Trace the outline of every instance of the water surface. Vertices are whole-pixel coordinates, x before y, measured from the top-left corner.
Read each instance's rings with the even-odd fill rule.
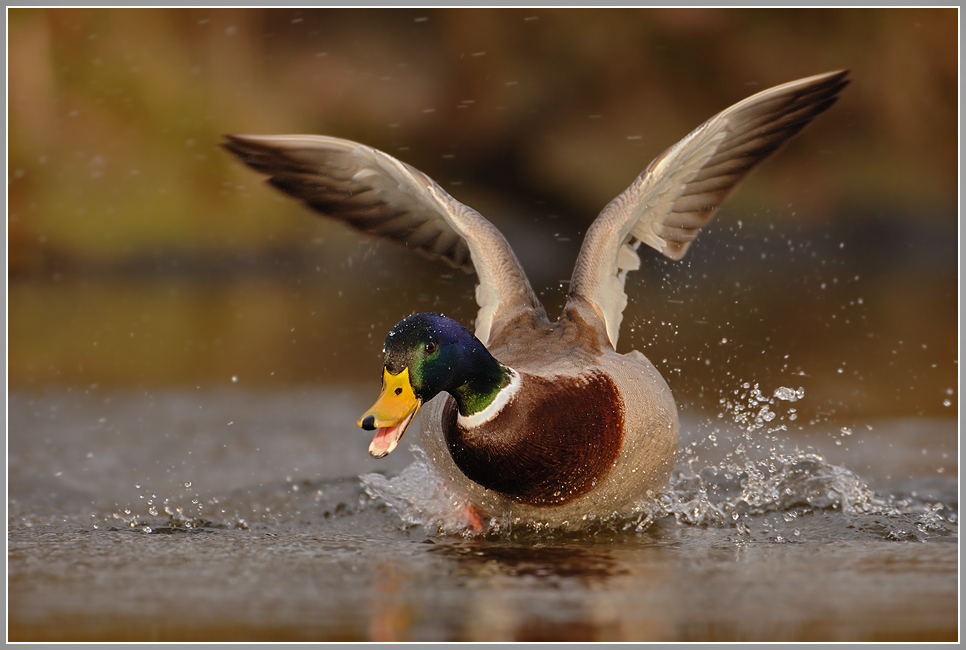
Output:
[[[368,436],[351,425],[371,399],[372,386],[337,389],[303,388],[271,394],[233,391],[116,392],[97,388],[11,394],[9,405],[8,583],[10,640],[138,641],[341,640],[843,641],[950,640],[957,639],[958,499],[955,420],[887,420],[852,431],[826,424],[790,428],[793,402],[775,398],[771,390],[743,389],[724,418],[684,414],[681,461],[670,489],[633,519],[595,523],[582,532],[565,533],[510,526],[475,538],[441,526],[443,507],[411,483],[424,477],[418,454],[404,444],[382,462],[367,458]]]

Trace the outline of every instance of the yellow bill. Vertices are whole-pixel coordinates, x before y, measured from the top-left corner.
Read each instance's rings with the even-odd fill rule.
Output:
[[[369,448],[369,454],[376,458],[384,457],[394,450],[402,436],[421,406],[422,401],[415,396],[409,379],[409,369],[405,368],[396,375],[391,375],[388,369],[384,369],[382,389],[379,397],[376,402],[357,422],[357,426],[367,430],[377,430]]]

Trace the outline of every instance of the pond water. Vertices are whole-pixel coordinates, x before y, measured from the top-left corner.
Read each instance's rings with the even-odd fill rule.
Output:
[[[670,488],[631,519],[594,522],[577,534],[506,525],[479,536],[463,535],[450,519],[417,450],[403,447],[379,462],[367,457],[368,435],[352,425],[377,390],[369,384],[327,388],[125,391],[98,387],[12,392],[8,402],[8,637],[9,641],[952,641],[958,640],[958,433],[955,419],[888,419],[849,429],[828,422],[796,423],[794,387],[742,385],[713,415],[682,413],[682,454]]]

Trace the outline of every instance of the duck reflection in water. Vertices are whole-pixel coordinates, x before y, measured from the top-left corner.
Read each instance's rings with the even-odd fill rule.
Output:
[[[456,543],[428,541],[427,554],[444,562],[432,566],[435,576],[401,574],[392,559],[386,558],[376,573],[369,630],[374,641],[404,641],[419,637],[419,630],[428,618],[461,622],[446,634],[449,640],[471,641],[588,642],[641,638],[652,639],[671,638],[672,616],[668,597],[658,593],[674,579],[676,568],[659,549],[633,545],[631,552],[652,559],[641,564],[642,573],[628,571],[627,564],[614,555],[621,549],[605,544],[554,543],[550,544],[467,539]],[[654,584],[654,591],[645,599],[627,600],[627,594],[639,592],[641,584]],[[450,587],[460,590],[458,595],[427,587],[437,584],[441,574]],[[631,631],[623,621],[628,609],[641,611]]]

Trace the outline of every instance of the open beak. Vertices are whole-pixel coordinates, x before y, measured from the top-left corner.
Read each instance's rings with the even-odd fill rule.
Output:
[[[384,368],[382,390],[375,404],[358,419],[357,426],[367,430],[377,430],[369,448],[370,455],[376,458],[382,458],[393,451],[422,404],[422,400],[415,396],[409,379],[409,370],[406,368],[396,375],[392,375]]]

